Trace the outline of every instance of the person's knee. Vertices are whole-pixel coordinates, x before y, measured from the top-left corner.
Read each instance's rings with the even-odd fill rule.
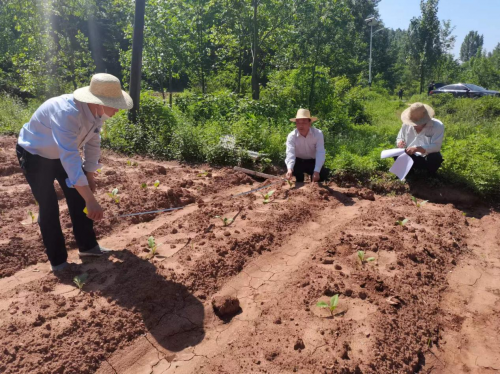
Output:
[[[430,163],[441,165],[442,161],[443,163],[443,158],[440,152],[434,152],[436,153],[431,153],[428,155],[427,156],[427,162]]]

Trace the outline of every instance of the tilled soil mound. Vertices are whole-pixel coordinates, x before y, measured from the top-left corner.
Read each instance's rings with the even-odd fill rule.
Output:
[[[3,168],[0,176],[2,223],[0,238],[0,372],[11,373],[327,373],[390,373],[445,372],[455,356],[456,343],[449,336],[458,336],[465,356],[455,372],[488,373],[500,365],[499,352],[492,340],[479,353],[466,343],[475,340],[468,325],[500,332],[498,320],[493,317],[499,298],[500,257],[487,249],[500,245],[497,212],[479,209],[467,215],[451,205],[427,204],[417,207],[409,196],[381,197],[366,189],[343,189],[333,185],[289,186],[285,183],[260,182],[232,169],[193,168],[139,158],[127,159],[106,151],[103,158],[104,167],[98,174],[98,198],[108,217],[95,225],[101,245],[114,250],[106,257],[81,261],[76,254],[71,224],[63,195],[59,190],[62,225],[73,266],[65,273],[57,277],[49,271],[36,221],[38,209],[21,172],[15,165],[15,138],[0,138],[0,161],[13,169]],[[450,276],[473,260],[482,275],[467,281],[467,287],[479,287],[475,313],[456,308],[455,282]],[[174,212],[125,217],[119,215],[183,206]],[[318,301],[329,302],[338,294],[338,304],[331,310],[317,306]],[[86,274],[86,281],[79,290],[73,278]],[[474,250],[484,247],[480,260],[474,259]],[[154,252],[147,241],[152,235],[156,245]],[[263,186],[259,192],[238,195]],[[267,201],[262,195],[275,191]],[[108,196],[117,187],[117,197]]]

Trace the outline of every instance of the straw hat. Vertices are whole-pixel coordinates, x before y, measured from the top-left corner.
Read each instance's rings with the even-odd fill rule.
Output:
[[[309,119],[313,122],[319,119],[316,117],[311,117],[310,115],[310,111],[307,109],[299,109],[295,118],[291,118],[290,121],[295,122],[296,122],[296,119],[308,118]]]
[[[413,104],[408,108],[401,114],[401,119],[403,123],[409,125],[413,126],[417,126],[426,124],[430,123],[435,114],[434,110],[429,105],[418,102]]]
[[[88,86],[75,90],[73,94],[75,99],[81,102],[103,105],[117,109],[131,109],[133,106],[133,100],[126,92],[121,89],[121,85],[119,79],[112,75],[103,73],[92,75],[90,86]]]

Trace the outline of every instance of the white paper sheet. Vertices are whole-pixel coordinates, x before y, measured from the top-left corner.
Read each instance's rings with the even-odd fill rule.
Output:
[[[397,157],[405,153],[405,149],[403,148],[398,148],[394,149],[384,150],[381,152],[381,157],[382,159],[392,157]]]
[[[393,173],[401,180],[403,180],[406,176],[410,170],[414,163],[414,162],[410,156],[408,156],[405,152],[398,157],[389,171]]]

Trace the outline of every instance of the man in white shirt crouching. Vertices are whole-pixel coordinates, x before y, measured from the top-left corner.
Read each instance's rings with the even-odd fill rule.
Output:
[[[443,162],[443,158],[440,152],[444,136],[444,126],[442,122],[434,118],[435,112],[429,105],[417,102],[413,104],[401,114],[401,119],[403,123],[398,135],[396,142],[398,148],[406,148],[406,153],[413,159],[414,163],[412,169],[423,169],[428,171],[429,175],[434,176]]]
[[[311,117],[309,110],[305,109],[299,109],[295,118],[289,120],[296,123],[296,129],[291,132],[287,138],[287,145],[285,162],[288,170],[285,178],[290,180],[294,175],[296,178],[296,182],[304,182],[304,173],[310,174],[312,182],[322,182],[326,180],[330,171],[324,167],[325,157],[324,137],[322,131],[312,126],[312,123],[318,119],[315,117]]]

